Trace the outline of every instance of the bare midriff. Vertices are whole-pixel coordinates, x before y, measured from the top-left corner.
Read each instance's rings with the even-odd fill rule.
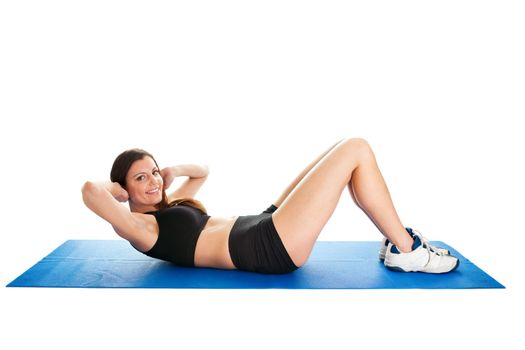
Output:
[[[228,242],[230,232],[238,216],[226,217],[211,216],[209,219],[201,233],[197,242],[194,260],[195,266],[204,267],[209,267],[227,269],[234,269],[236,268],[231,259],[229,251]]]

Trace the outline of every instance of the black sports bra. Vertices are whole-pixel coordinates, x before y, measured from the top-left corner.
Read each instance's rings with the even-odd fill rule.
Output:
[[[159,234],[155,245],[148,251],[143,253],[149,256],[185,266],[194,266],[194,258],[197,241],[210,216],[198,209],[184,205],[178,205],[147,213],[146,214],[154,215],[159,227]]]

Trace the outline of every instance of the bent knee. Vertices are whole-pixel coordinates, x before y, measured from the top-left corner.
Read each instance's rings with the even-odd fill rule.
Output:
[[[367,147],[369,148],[370,146],[367,140],[363,138],[357,137],[353,137],[355,138],[349,138],[343,139],[343,141],[342,143],[346,144],[351,145],[354,147]]]
[[[347,151],[352,153],[353,154],[357,154],[361,155],[366,156],[373,154],[372,149],[368,141],[363,138],[347,138],[342,141],[342,143]]]

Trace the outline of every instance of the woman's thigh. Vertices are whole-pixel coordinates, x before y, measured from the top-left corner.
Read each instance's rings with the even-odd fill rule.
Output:
[[[303,169],[301,173],[297,175],[297,176],[287,187],[282,193],[278,199],[274,202],[275,206],[280,207],[283,202],[294,189],[297,185],[312,168],[327,154],[338,144],[344,140],[339,140],[339,141],[326,150],[315,159]]]
[[[306,261],[317,238],[334,211],[341,195],[350,181],[353,170],[357,167],[362,156],[370,151],[369,145],[365,140],[356,138],[344,140],[326,154],[305,176],[292,192],[288,196],[273,215],[274,224],[291,258],[297,266],[303,265]]]

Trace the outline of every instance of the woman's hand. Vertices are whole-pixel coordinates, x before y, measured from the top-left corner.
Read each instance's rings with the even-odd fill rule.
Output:
[[[129,199],[129,194],[119,183],[115,182],[111,183],[108,189],[109,191],[116,200],[120,202],[127,202]]]
[[[176,174],[175,167],[166,167],[160,171],[160,174],[163,180],[163,186],[165,190],[170,187],[174,180],[177,175]]]
[[[209,171],[208,167],[204,165],[186,164],[182,164],[164,168],[160,172],[162,179],[163,177],[164,186],[164,190],[170,187],[176,177],[187,176],[191,179],[207,178]]]

